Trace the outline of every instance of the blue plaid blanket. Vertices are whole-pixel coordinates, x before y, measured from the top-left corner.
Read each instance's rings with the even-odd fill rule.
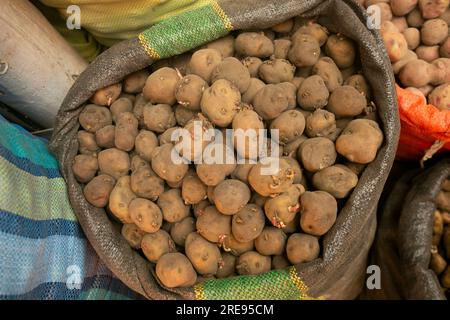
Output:
[[[46,141],[30,134],[21,128],[13,125],[0,116],[0,295],[1,299],[141,299],[139,295],[129,289],[107,269],[88,242],[71,208],[68,198],[65,183],[59,172],[57,160],[48,151]]]

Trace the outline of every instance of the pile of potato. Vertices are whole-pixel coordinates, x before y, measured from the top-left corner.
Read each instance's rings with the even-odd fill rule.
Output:
[[[377,122],[376,108],[371,99],[371,89],[362,74],[356,44],[341,34],[329,34],[327,29],[313,20],[290,19],[267,30],[236,32],[189,53],[155,63],[151,71],[143,70],[131,74],[120,83],[97,91],[78,118],[82,129],[78,132],[79,154],[74,158],[73,173],[82,185],[86,200],[95,207],[105,208],[112,218],[123,223],[122,234],[129,244],[156,265],[156,276],[166,287],[185,287],[207,278],[223,278],[235,275],[252,275],[311,261],[320,256],[322,238],[334,224],[339,210],[358,183],[358,177],[367,165],[374,160],[383,141],[383,134]],[[197,164],[173,163],[171,156],[179,141],[171,141],[172,133],[178,128],[186,128],[195,140],[193,127],[195,120],[205,131],[215,127],[221,135],[225,128],[248,130],[269,129],[279,130],[279,153],[261,162]],[[176,148],[186,160],[194,160],[210,147],[217,147],[218,141],[201,143],[201,149],[188,153]],[[251,157],[247,146],[228,147],[222,143],[219,147],[234,156]],[[279,157],[279,168],[270,175],[262,175],[262,169],[269,166],[274,157]]]
[[[449,29],[450,17],[449,0],[364,0],[359,2],[366,6],[377,5],[381,10],[381,33],[395,74],[403,87],[414,92],[422,97],[423,101],[433,105],[442,110],[450,110],[450,44]]]
[[[434,215],[434,219],[432,243],[431,254],[430,267],[436,274],[440,278],[440,282],[443,290],[449,298],[450,292],[450,216],[450,179],[448,179],[442,184],[442,189],[439,193],[436,200],[437,208]]]

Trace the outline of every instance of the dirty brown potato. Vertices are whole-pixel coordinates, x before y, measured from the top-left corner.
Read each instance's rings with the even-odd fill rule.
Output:
[[[112,117],[110,112],[107,108],[96,105],[91,104],[86,106],[80,114],[79,118],[79,122],[82,128],[87,131],[93,133],[104,127],[112,124]]]
[[[257,78],[251,78],[250,80],[250,84],[247,90],[242,96],[242,102],[249,104],[251,104],[257,92],[265,86],[265,83],[261,80]]]
[[[116,123],[117,122],[117,118],[121,113],[126,112],[132,112],[133,110],[133,104],[130,99],[121,97],[123,98],[121,98],[117,99],[110,107],[110,111],[112,116],[113,122]]]
[[[132,248],[135,249],[140,249],[142,240],[145,234],[145,232],[140,229],[134,224],[124,224],[121,229],[121,234]]]
[[[313,236],[301,233],[294,233],[289,237],[287,241],[286,248],[287,257],[290,263],[295,264],[303,263],[312,261],[318,257],[320,252],[320,248],[318,238]]]
[[[294,174],[293,184],[302,184],[303,178],[302,167],[301,169],[300,164],[295,158],[287,156],[283,156],[282,158],[287,161],[292,170],[293,170]]]
[[[344,165],[337,164],[324,169],[314,174],[313,179],[312,177],[313,185],[319,190],[324,191],[329,193],[337,199],[341,199],[347,197],[353,188],[357,185],[358,181],[358,176],[352,171]]]
[[[323,57],[312,67],[312,74],[320,76],[323,80],[329,92],[333,92],[337,88],[342,85],[343,81],[343,77],[341,72],[337,66],[331,58],[327,57]]]
[[[219,65],[223,58],[220,52],[215,49],[208,48],[210,49],[201,49],[195,52],[194,53],[191,58],[188,69],[189,69],[191,74],[195,74],[199,76],[204,79],[208,83],[210,83],[213,70]]]
[[[345,85],[338,88],[331,93],[328,103],[327,110],[335,114],[337,118],[353,117],[361,114],[366,106],[366,101],[365,96],[352,86]]]
[[[282,113],[276,118],[271,122],[270,129],[273,130],[278,130],[278,141],[282,146],[293,141],[297,138],[302,135],[305,128],[305,119],[303,115],[300,111],[296,110],[290,110]],[[273,135],[271,139],[274,139]],[[274,140],[277,141],[277,139]]]
[[[216,207],[222,214],[229,215],[233,215],[239,212],[247,204],[250,199],[251,195],[251,191],[246,184],[239,180],[233,179],[228,179],[219,183],[214,189],[214,202]]]
[[[183,200],[181,196],[181,191],[178,189],[171,189],[162,193],[159,197],[157,201],[158,206],[161,208],[163,215],[165,221],[172,222],[177,222],[182,220],[190,215],[190,206],[186,205]]]
[[[421,39],[420,33],[419,29],[411,27],[405,29],[402,33],[407,43],[409,51],[410,50],[414,50],[420,45]]]
[[[336,131],[336,121],[334,113],[325,110],[319,109],[310,114],[306,119],[306,124],[305,131],[308,137],[312,138],[317,137],[324,137],[329,135]]]
[[[216,207],[212,206],[207,206],[203,211],[201,215],[197,217],[196,225],[197,231],[202,236],[209,241],[215,243],[222,243],[231,233],[231,216],[222,214],[218,211]]]
[[[374,121],[366,119],[357,119],[351,121],[345,128],[339,137],[336,142],[336,148],[337,152],[347,158],[349,161],[361,164],[368,164],[374,160],[383,141],[383,134],[378,124]]]
[[[302,109],[309,111],[313,111],[317,109],[321,108],[327,105],[329,96],[329,92],[327,87],[323,79],[318,75],[314,75],[305,79],[301,84],[298,90],[297,96],[297,100]]]
[[[260,130],[264,128],[264,124],[262,120],[258,114],[250,108],[244,107],[238,112],[234,118],[232,123],[234,143],[234,147],[238,155],[244,158],[249,159],[255,159],[258,155],[259,148],[258,141]]]
[[[175,69],[164,67],[152,73],[147,79],[144,87],[143,92],[144,97],[148,99],[151,103],[173,105],[176,101],[175,92],[178,82],[181,78],[179,73]]]
[[[318,137],[314,138],[308,139],[302,143],[298,150],[298,158],[302,163],[305,169],[310,172],[316,172],[324,169],[333,165],[336,161],[337,155],[334,143],[330,139],[323,137]]]
[[[139,156],[140,155],[135,154],[131,159],[130,169],[132,173],[136,171],[142,167],[145,167],[150,168],[150,164]]]
[[[96,174],[99,166],[98,160],[96,155],[79,154],[74,157],[72,168],[73,173],[78,182],[86,183],[92,180]]]
[[[359,74],[355,74],[346,79],[346,80],[343,85],[347,85],[350,86],[354,88],[368,100],[370,100],[372,96],[371,91],[371,89],[367,81],[363,75]]]
[[[155,174],[148,164],[137,169],[131,173],[131,178],[130,183],[132,191],[138,196],[144,198],[154,201],[164,192],[164,180]]]
[[[201,114],[199,114],[188,121],[182,130],[175,132],[178,136],[176,140],[175,147],[176,150],[183,158],[192,162],[202,159],[203,152],[215,137],[210,131],[214,128],[209,120]]]
[[[266,216],[273,226],[279,228],[283,228],[293,220],[300,209],[299,200],[300,195],[306,191],[303,186],[299,184],[295,184],[290,186],[287,191],[277,196],[267,199],[264,204],[264,209]]]
[[[432,46],[437,45],[443,43],[448,36],[448,24],[443,20],[438,18],[436,19],[432,19],[425,21],[421,29],[421,39],[423,43],[428,46]]]
[[[144,124],[147,129],[158,133],[162,133],[168,129],[176,125],[176,120],[175,115],[171,106],[167,104],[157,104],[155,105],[147,104],[143,109]]]
[[[161,229],[153,233],[149,233],[144,236],[141,243],[141,248],[145,256],[150,262],[157,263],[160,258],[167,254],[176,252],[175,245],[169,234]]]
[[[243,32],[236,37],[235,43],[235,47],[237,54],[245,57],[249,56],[253,57],[264,58],[268,57],[272,55],[274,51],[274,46],[272,41],[262,33],[252,32]]]
[[[176,130],[181,129],[181,128],[177,126],[168,129],[158,136],[158,141],[160,146],[161,146],[168,143],[171,144],[172,144],[176,141],[172,141],[172,136]]]
[[[308,67],[312,66],[317,63],[321,52],[319,43],[316,38],[311,35],[307,34],[299,34],[298,36],[292,39],[292,45],[288,53],[288,58],[295,66],[300,68],[304,67]]]
[[[95,141],[98,147],[106,149],[115,147],[115,126],[112,125],[108,125],[96,131],[95,136]]]
[[[433,19],[438,17],[445,12],[449,5],[449,0],[419,0],[418,2],[419,8],[423,18],[426,19]]]
[[[300,200],[301,212],[300,225],[303,231],[314,236],[321,236],[328,232],[335,223],[338,209],[336,199],[329,193],[321,191],[315,191],[313,192],[306,192],[301,195]]]
[[[283,82],[289,82],[294,78],[295,68],[288,60],[276,58],[264,61],[259,68],[259,76],[265,83],[270,84],[275,84]]]
[[[119,114],[117,118],[115,130],[115,146],[119,149],[125,151],[131,151],[135,146],[135,140],[139,132],[138,129],[138,121],[135,117],[132,112],[124,112]]]
[[[264,273],[270,271],[271,265],[271,258],[268,256],[264,256],[254,251],[250,251],[244,253],[238,257],[236,268],[238,274],[243,275],[254,275]]]
[[[77,134],[77,138],[79,145],[79,153],[82,154],[89,155],[93,155],[100,151],[100,149],[96,142],[94,134],[83,130],[79,130]]]
[[[192,204],[196,204],[203,200],[207,198],[207,187],[199,178],[195,171],[189,171],[184,178],[181,189],[182,191],[182,197],[185,203],[189,205]]]
[[[108,207],[111,212],[117,219],[123,223],[133,223],[133,220],[131,218],[129,210],[129,205],[132,200],[136,198],[136,195],[132,191],[130,185],[130,176],[123,176],[118,178],[117,182],[110,194],[109,199]]]
[[[259,58],[255,57],[246,57],[241,61],[243,65],[247,68],[252,78],[257,77],[259,72],[259,67],[261,66],[262,62],[263,61]]]
[[[255,247],[257,251],[264,256],[281,255],[284,253],[286,244],[287,237],[285,233],[281,229],[274,227],[265,227],[261,233],[255,240]]]
[[[173,158],[177,153],[174,149],[173,145],[168,143],[163,145],[156,148],[155,149],[152,156],[151,165],[152,168],[157,175],[163,179],[170,182],[180,182],[184,177],[188,170],[188,165],[179,159],[180,161],[173,162]]]
[[[173,224],[170,230],[170,234],[174,242],[178,245],[184,247],[187,236],[191,233],[196,231],[195,221],[193,217],[187,217],[182,220]]]
[[[289,108],[289,94],[281,84],[268,84],[259,90],[254,97],[253,102],[254,110],[265,120],[271,120],[275,118],[281,114],[281,113]]]
[[[336,35],[331,35],[329,36],[325,45],[325,51],[330,58],[332,58],[336,65],[341,69],[349,68],[351,66],[355,63],[356,53],[355,43],[351,40],[341,34]]]
[[[206,115],[213,124],[222,127],[226,127],[230,125],[233,119],[236,114],[241,101],[241,95],[239,89],[231,82],[225,79],[218,79],[207,89],[205,91],[200,103],[202,112]],[[248,86],[250,83],[250,79],[249,77]]]
[[[223,60],[217,65],[213,71],[211,76],[211,80],[213,83],[217,81],[223,79],[227,80],[234,84],[239,90],[242,95],[248,88],[250,84],[250,74],[247,68],[237,59],[233,57],[228,57]]]
[[[110,195],[114,187],[116,182],[114,178],[105,174],[102,174],[95,177],[88,183],[86,185],[83,190],[83,193],[87,201],[92,205],[99,208],[103,208],[108,204]]]
[[[231,231],[235,239],[240,242],[249,242],[255,239],[260,235],[264,228],[265,218],[263,210],[258,206],[254,204],[247,204],[247,205],[234,215],[233,214],[232,222]]]
[[[189,234],[186,238],[185,244],[185,248],[186,254],[189,259],[198,273],[202,275],[215,275],[219,269],[219,265],[222,263],[222,259],[219,248],[214,244],[206,240],[202,236],[195,232]]]
[[[319,45],[320,46],[324,45],[326,42],[328,38],[328,31],[325,27],[320,25],[316,23],[309,23],[306,25],[302,26],[293,34],[292,38],[294,39],[299,36],[297,35],[304,34],[310,35],[312,36],[318,41]]]
[[[121,177],[127,175],[130,170],[130,159],[129,154],[125,152],[116,148],[109,148],[111,149],[106,149],[102,151],[98,154],[98,164],[100,172],[111,176],[116,179]]]
[[[235,256],[239,256],[244,253],[250,251],[254,250],[254,242],[253,240],[248,242],[240,242],[236,240],[232,234],[229,234],[231,235],[225,237],[223,242],[222,245],[224,251],[232,254]]]
[[[159,207],[153,202],[149,200],[142,198],[135,198],[130,202],[129,207],[129,213],[133,223],[146,233],[153,233],[157,231],[161,228],[163,218],[162,213]]]
[[[163,285],[169,288],[184,287],[191,287],[196,283],[197,279],[197,275],[191,263],[187,257],[180,253],[168,253],[163,256],[159,260],[156,266],[156,275]]]
[[[232,276],[235,271],[236,264],[236,260],[237,260],[235,256],[229,253],[225,252],[226,253],[222,253],[222,264],[220,265],[218,270],[216,274],[216,277],[220,279],[221,278],[226,278]]]
[[[285,39],[275,39],[274,42],[274,52],[273,57],[277,59],[287,59],[289,50],[292,44],[291,40]]]
[[[143,129],[141,130],[140,130],[135,139],[135,143],[134,144],[136,153],[143,159],[148,162],[150,162],[152,157],[152,154],[156,147],[158,147],[158,139],[156,135],[151,131],[150,131]]]
[[[119,83],[118,84],[114,84],[98,90],[95,93],[90,99],[90,101],[96,105],[103,106],[109,106],[120,96],[122,89],[122,85],[123,84]]]
[[[200,110],[200,102],[204,91],[208,88],[208,84],[204,79],[199,76],[195,74],[189,74],[181,79],[178,83],[175,92],[175,97],[179,104],[186,108],[190,110],[196,111]]]
[[[123,82],[123,91],[127,93],[134,94],[136,94],[142,92],[144,88],[146,81],[149,76],[149,72],[145,69],[143,69],[130,74],[126,77],[125,78]]]

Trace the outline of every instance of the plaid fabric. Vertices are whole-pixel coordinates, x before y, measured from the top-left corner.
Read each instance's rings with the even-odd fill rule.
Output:
[[[48,152],[45,140],[35,137],[24,130],[10,124],[0,116],[0,249],[1,253],[0,266],[0,299],[141,299],[139,295],[133,292],[114,276],[100,260],[86,239],[69,204],[65,183],[59,174],[57,160]]]

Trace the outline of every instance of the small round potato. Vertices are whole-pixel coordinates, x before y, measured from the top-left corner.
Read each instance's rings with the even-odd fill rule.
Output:
[[[198,273],[202,275],[215,275],[217,272],[222,262],[222,259],[219,248],[214,244],[208,241],[196,232],[191,232],[186,238],[185,244],[185,248],[186,254],[189,259]]]
[[[99,208],[105,207],[108,203],[110,195],[115,185],[115,179],[111,176],[104,174],[95,177],[83,188],[83,193],[87,201],[92,205]]]
[[[104,127],[112,124],[112,117],[110,112],[107,108],[96,105],[91,104],[86,106],[80,114],[79,118],[79,122],[82,128],[87,131],[93,133]]]
[[[151,131],[150,131],[143,129],[137,134],[135,141],[135,150],[138,155],[143,159],[148,162],[150,162],[152,157],[153,152],[158,145],[158,139],[156,135]]]
[[[145,256],[150,262],[157,263],[160,258],[169,253],[175,252],[175,245],[169,234],[161,229],[153,233],[149,233],[144,236],[141,243],[141,247],[143,252]]]
[[[152,73],[147,79],[145,85],[143,89],[143,93],[144,97],[148,99],[151,103],[173,105],[176,101],[175,92],[180,76],[175,69],[164,67]]]
[[[339,87],[332,92],[328,101],[327,110],[335,114],[337,118],[353,117],[361,114],[366,106],[366,101],[365,96],[352,86],[345,85],[340,87]]]
[[[120,114],[124,112],[133,112],[133,104],[130,99],[126,98],[120,98],[114,102],[110,107],[110,110],[114,123],[117,123],[117,119]]]
[[[115,146],[119,149],[125,151],[130,151],[134,148],[136,136],[138,135],[138,121],[135,117],[133,113],[129,112],[125,112],[118,115],[116,123],[115,132]]]
[[[160,104],[154,105],[148,104],[143,108],[144,124],[147,129],[155,132],[162,133],[168,129],[176,125],[176,119],[173,111],[171,106],[166,104]]]
[[[203,200],[207,197],[207,187],[199,178],[195,171],[189,171],[186,175],[183,181],[181,189],[182,191],[182,198],[186,204],[196,204]]]
[[[331,35],[329,36],[325,45],[325,50],[328,56],[333,59],[336,65],[341,69],[349,68],[351,66],[355,63],[356,49],[353,41],[349,39],[341,34]]]
[[[286,247],[287,257],[291,264],[296,264],[303,263],[312,261],[318,257],[320,252],[320,246],[317,238],[313,236],[305,234],[299,233],[293,233],[288,239]]]
[[[358,176],[352,171],[344,165],[333,165],[318,172],[314,174],[312,181],[314,186],[321,191],[325,191],[329,193],[337,199],[341,199],[347,197],[353,188],[357,185],[358,181]]]
[[[201,49],[195,52],[194,52],[191,58],[188,69],[190,70],[190,73],[195,74],[199,76],[204,79],[208,83],[210,83],[212,74],[213,71],[216,67],[222,60],[222,56],[220,52],[215,49]]]
[[[248,176],[250,171],[254,165],[255,164],[248,163],[244,163],[246,164],[238,164],[236,167],[236,168],[231,175],[231,176],[233,179],[237,179],[245,183],[248,183]]]
[[[313,111],[317,109],[322,108],[327,105],[329,96],[329,92],[327,87],[323,79],[318,75],[314,75],[305,79],[301,84],[298,90],[297,97],[297,101],[301,108],[308,111]]]
[[[190,110],[196,111],[200,110],[200,102],[204,91],[208,88],[208,84],[204,79],[199,76],[195,74],[191,74],[182,78],[177,85],[175,96],[179,104],[186,108]]]
[[[300,111],[296,110],[289,110],[282,113],[275,119],[271,122],[270,129],[273,130],[278,130],[278,139],[280,144],[284,145],[293,141],[297,138],[302,135],[305,128],[305,119],[303,115]],[[272,133],[272,139],[274,139],[273,132]]]
[[[182,128],[176,126],[168,129],[158,136],[159,145],[161,146],[165,144],[173,144],[175,141],[172,140],[172,136],[175,131]]]
[[[337,155],[334,143],[330,139],[322,137],[315,137],[317,138],[308,139],[302,143],[298,150],[298,159],[300,159],[305,169],[311,172],[316,172],[328,167],[332,165],[336,162]]]
[[[346,79],[345,83],[343,84],[353,87],[368,100],[370,100],[372,95],[371,94],[371,89],[364,76],[360,74],[355,74]]]
[[[247,68],[237,59],[233,57],[229,57],[224,59],[221,63],[217,65],[212,74],[211,80],[213,83],[220,79],[224,79],[229,81],[235,85],[239,90],[241,94],[245,92],[248,88],[250,83],[250,74]]]
[[[197,217],[196,225],[198,233],[206,239],[211,242],[218,243],[222,243],[226,237],[228,237],[231,233],[231,216],[226,215],[222,214],[213,206],[209,206],[204,209],[202,214]]]
[[[264,204],[264,208],[266,216],[273,225],[278,228],[283,228],[293,220],[294,220],[300,208],[299,199],[300,195],[305,192],[304,187],[300,184],[294,184],[296,185],[291,185],[287,191],[275,197],[268,199]]]
[[[134,224],[138,226],[142,230],[147,233],[153,233],[157,231],[161,228],[162,222],[163,217],[160,208],[156,204],[149,200],[142,198],[135,198],[130,202],[129,206],[129,210],[130,216]]]
[[[77,138],[79,145],[79,150],[80,154],[91,155],[93,155],[100,151],[100,149],[95,139],[95,135],[92,133],[83,130],[79,130],[77,134]],[[103,129],[103,128],[99,130],[99,131]]]
[[[193,217],[187,217],[182,220],[173,224],[170,230],[170,234],[174,242],[178,245],[184,247],[185,245],[185,241],[188,235],[191,233],[196,231],[195,221]]]
[[[255,243],[255,247],[257,251],[261,254],[265,256],[277,255],[281,255],[284,253],[287,237],[285,233],[281,229],[273,227],[265,227],[261,234],[256,238]]]
[[[184,204],[184,202],[181,196],[181,193],[179,189],[171,189],[166,191],[160,195],[157,202],[162,211],[164,219],[169,222],[177,222],[182,220],[190,215],[190,206]]]
[[[121,150],[114,148],[110,148],[112,149],[108,149],[101,151],[98,155],[98,164],[100,172],[111,176],[116,179],[121,177],[127,175],[130,170],[130,159],[129,154]]]
[[[343,81],[343,77],[341,72],[332,59],[328,57],[323,57],[316,63],[312,69],[312,74],[320,76],[323,80],[329,92],[333,92],[337,88],[342,85]]]
[[[253,189],[262,196],[269,196],[278,194],[287,191],[293,183],[294,176],[294,172],[287,161],[285,159],[265,158],[264,163],[260,162],[253,167],[249,173],[248,180]]]
[[[319,43],[316,38],[308,34],[299,34],[298,36],[292,39],[292,45],[289,51],[288,56],[289,60],[297,67],[307,67],[312,66],[317,63],[321,52]]]
[[[132,173],[143,167],[150,168],[150,164],[139,156],[137,154],[132,157],[131,162],[130,168]]]
[[[237,241],[244,242],[249,242],[257,238],[261,233],[264,227],[265,222],[265,218],[263,210],[258,206],[254,204],[247,204],[244,208],[235,214],[232,219],[232,233],[234,237]]]
[[[250,200],[251,194],[250,190],[246,184],[239,180],[233,179],[225,180],[217,185],[214,190],[214,202],[218,210],[222,213],[228,215],[234,215],[243,208],[248,202]]]
[[[448,24],[443,20],[438,18],[436,19],[432,19],[425,21],[421,29],[421,38],[424,45],[431,46],[437,45],[443,43],[448,36]]]
[[[78,182],[86,183],[92,180],[97,172],[99,165],[96,155],[91,155],[79,154],[74,157],[72,168],[73,173]]]
[[[337,152],[347,158],[349,161],[361,164],[367,164],[375,160],[378,149],[380,148],[383,141],[383,134],[378,124],[374,121],[366,119],[357,119],[350,122],[345,128],[339,137],[336,142],[336,148]]]
[[[272,41],[262,33],[252,32],[243,32],[236,37],[235,43],[235,47],[237,54],[245,57],[249,56],[261,58],[266,58],[272,55],[274,51],[274,47]]]
[[[276,32],[279,33],[290,33],[294,26],[294,19],[289,19],[287,20],[286,20],[273,26],[272,27],[271,29]]]
[[[258,91],[254,97],[253,101],[253,105],[256,112],[265,120],[270,120],[275,118],[280,115],[283,111],[287,110],[289,106],[289,94],[284,87],[279,84],[270,84],[265,86]]]
[[[118,178],[117,182],[110,194],[108,207],[112,214],[123,223],[133,223],[129,211],[129,205],[132,200],[136,198],[136,195],[132,191],[130,185],[130,176],[124,176],[119,178]]]
[[[124,224],[121,230],[121,234],[132,248],[135,249],[140,249],[142,240],[145,234],[145,232],[140,229],[134,224]]]
[[[335,223],[338,209],[336,200],[333,196],[326,192],[320,191],[316,191],[312,192],[306,192],[302,194],[300,199],[301,211],[301,215],[300,224],[303,231],[314,236],[321,236],[328,232],[329,230]]]
[[[262,64],[263,63],[261,59],[256,57],[246,57],[241,61],[243,65],[247,68],[249,72],[251,77],[254,78],[258,76],[259,72],[259,68]]]
[[[114,84],[98,90],[95,93],[90,99],[91,102],[97,105],[105,106],[109,106],[120,96],[122,89],[122,85],[123,84],[119,83],[118,84]]]
[[[328,38],[328,30],[324,27],[316,23],[312,23],[302,26],[296,31],[292,37],[294,39],[298,37],[299,35],[304,34],[310,35],[314,37],[318,42],[320,46],[324,45],[326,42]]]
[[[242,254],[238,259],[236,267],[238,274],[243,275],[254,275],[269,272],[271,267],[271,258],[268,256],[264,256],[254,251],[250,251]]]
[[[325,110],[319,109],[306,117],[306,126],[305,130],[308,137],[312,138],[317,137],[322,137],[327,136],[331,134],[336,131],[336,120],[334,114]]]
[[[130,181],[132,190],[137,196],[151,200],[156,201],[159,196],[164,192],[164,181],[153,172],[149,165],[145,165],[136,169],[136,170],[132,172]]]
[[[273,56],[277,59],[287,59],[289,50],[292,44],[292,42],[290,40],[286,39],[277,39],[275,40],[274,41],[274,54]]]
[[[96,131],[95,136],[95,140],[98,147],[106,149],[115,147],[115,126],[113,125],[108,125]]]
[[[244,253],[250,251],[254,250],[254,242],[253,240],[248,242],[240,242],[236,240],[232,234],[228,235],[230,236],[225,237],[225,238],[222,245],[224,251],[229,252],[235,256],[239,256]]]
[[[156,275],[163,285],[169,288],[184,287],[191,287],[196,283],[197,279],[197,275],[191,263],[187,257],[180,253],[167,253],[159,260],[156,266]]]
[[[178,162],[173,160],[177,159],[177,153],[172,144],[165,144],[154,149],[152,157],[151,166],[155,173],[163,179],[167,181],[174,182],[181,182],[188,170],[188,165],[182,161]]]
[[[271,84],[275,84],[283,82],[289,82],[294,78],[295,68],[288,60],[282,59],[278,59],[273,59],[267,60],[262,63],[259,69],[259,75],[262,80],[266,83]]]

